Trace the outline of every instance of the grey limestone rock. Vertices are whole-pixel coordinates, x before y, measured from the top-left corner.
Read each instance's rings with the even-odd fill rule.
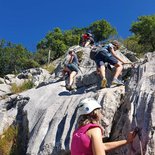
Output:
[[[34,88],[19,94],[19,97],[15,96],[10,100],[5,99],[0,101],[0,108],[5,110],[0,112],[0,117],[3,119],[6,114],[11,110],[16,111],[13,116],[17,116],[13,121],[19,121],[24,130],[21,133],[25,142],[24,145],[25,154],[30,155],[65,155],[69,154],[70,145],[72,134],[75,128],[78,117],[77,105],[81,99],[88,97],[93,97],[97,99],[101,105],[104,115],[102,122],[105,131],[104,136],[105,140],[117,140],[124,139],[129,131],[138,125],[141,129],[142,135],[143,152],[147,155],[152,155],[155,151],[154,145],[155,141],[155,137],[154,133],[155,127],[155,118],[154,120],[155,112],[154,94],[155,86],[155,53],[147,53],[147,61],[138,64],[131,72],[131,76],[128,80],[128,87],[122,86],[102,89],[98,89],[97,85],[99,82],[99,78],[97,78],[95,63],[89,59],[90,48],[83,48],[83,59],[80,64],[81,71],[78,75],[76,81],[77,86],[80,86],[74,94],[69,92],[62,86],[66,82],[62,80],[47,83],[38,88]],[[129,154],[140,154],[139,141],[137,136],[132,145],[132,150],[130,145],[127,145],[119,149],[109,152],[110,155],[118,154],[122,155]],[[114,69],[113,71],[108,71],[108,80],[111,81]],[[131,61],[122,55],[121,55],[126,60]],[[51,78],[54,78],[53,74]],[[9,104],[9,108],[7,108]]]

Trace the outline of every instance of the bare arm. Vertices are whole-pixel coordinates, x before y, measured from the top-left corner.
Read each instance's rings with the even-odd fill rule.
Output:
[[[91,138],[92,142],[92,145],[93,155],[105,155],[105,150],[102,142],[102,138],[101,129],[97,127],[98,128],[93,128],[87,131],[87,135]]]
[[[118,148],[124,145],[128,144],[132,142],[136,135],[136,133],[134,132],[129,132],[128,136],[126,140],[123,140],[111,142],[103,143],[104,146],[102,146],[106,149],[104,150],[107,151]]]
[[[105,155],[105,151],[109,151],[120,147],[130,143],[133,141],[136,135],[136,133],[134,132],[129,132],[128,136],[126,140],[122,140],[110,142],[104,143],[102,142],[102,138],[101,129],[99,128],[94,128],[92,129],[91,129],[87,131],[87,135],[91,138],[92,142],[92,145],[93,155]]]
[[[69,63],[72,63],[74,56],[73,54],[70,54]]]
[[[126,62],[119,58],[116,54],[113,48],[110,48],[110,50],[113,56],[117,59],[124,64],[126,63]]]
[[[126,144],[127,144],[127,140],[122,140],[118,141],[112,142],[103,143],[104,147],[105,147],[105,151],[107,151],[115,149],[120,147]]]

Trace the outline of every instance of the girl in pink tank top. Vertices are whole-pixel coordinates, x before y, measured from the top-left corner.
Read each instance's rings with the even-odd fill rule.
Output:
[[[103,131],[102,127],[100,125],[100,120],[102,119],[101,108],[100,104],[95,100],[92,98],[87,98],[79,102],[78,108],[79,116],[80,114],[77,124],[78,124],[78,128],[74,131],[72,138],[71,145],[71,155],[105,155],[106,153],[106,151],[114,149],[129,143],[131,143],[136,135],[135,132],[130,132],[128,135],[128,136],[127,140],[123,140],[112,142],[103,143],[102,141]]]
[[[72,150],[75,150],[73,151],[72,151],[72,155],[93,155],[93,153],[91,145],[92,145],[90,137],[86,134],[87,131],[92,128],[96,128],[96,127],[101,129],[102,130],[100,126],[96,124],[95,124],[90,123],[86,125],[81,127],[74,131],[72,140],[71,149]]]

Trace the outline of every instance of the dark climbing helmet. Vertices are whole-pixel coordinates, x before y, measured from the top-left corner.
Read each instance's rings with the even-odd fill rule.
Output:
[[[91,33],[87,33],[88,36],[91,37],[92,37],[92,34]]]

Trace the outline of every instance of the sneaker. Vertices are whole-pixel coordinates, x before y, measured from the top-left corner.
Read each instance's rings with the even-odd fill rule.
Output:
[[[113,79],[112,84],[113,85],[117,85],[118,86],[123,85],[125,84],[121,81],[117,79]]]
[[[103,80],[102,78],[101,84],[101,88],[106,88],[107,82],[108,81],[104,78]]]

